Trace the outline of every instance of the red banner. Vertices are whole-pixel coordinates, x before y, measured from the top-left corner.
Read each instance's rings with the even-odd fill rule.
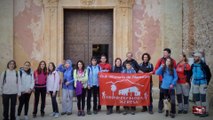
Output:
[[[101,105],[130,106],[148,106],[150,103],[150,75],[148,74],[144,74],[140,73],[136,74],[113,73],[99,73],[100,89],[100,101]]]

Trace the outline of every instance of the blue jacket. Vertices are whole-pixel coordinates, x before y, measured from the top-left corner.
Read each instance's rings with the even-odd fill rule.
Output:
[[[90,65],[87,67],[88,73],[88,86],[92,87],[93,86],[99,86],[99,83],[98,74],[101,70],[101,67],[98,65],[94,66]]]
[[[170,84],[171,85],[175,86],[178,79],[177,73],[175,69],[172,71],[174,71],[174,75],[170,75],[169,69],[167,67],[166,70],[167,71],[163,72],[163,67],[161,66],[157,69],[156,74],[158,75],[162,75],[163,77],[162,81],[161,88],[165,89],[169,89],[170,88]]]
[[[136,73],[136,72],[133,68],[131,69],[127,70],[129,69],[125,69],[121,72],[123,73],[126,73],[131,74]]]
[[[65,89],[73,90],[74,88],[74,83],[73,72],[72,63],[69,68],[65,68],[63,64],[62,64],[58,66],[57,71],[59,71],[63,73],[64,75],[64,79],[62,83],[62,88]],[[67,86],[66,87],[65,82],[69,82],[70,84]]]
[[[207,84],[206,76],[203,70],[202,71],[202,67],[200,63],[194,63],[192,69],[193,82],[192,80],[193,84],[198,85]]]

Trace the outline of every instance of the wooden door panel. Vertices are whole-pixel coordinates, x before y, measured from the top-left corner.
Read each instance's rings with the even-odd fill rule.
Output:
[[[97,44],[107,44],[109,45],[109,49],[108,53],[110,63],[112,63],[112,55],[113,49],[112,45],[113,33],[113,19],[112,10],[64,10],[64,57],[65,59],[70,58],[73,62],[75,65],[78,60],[83,60],[87,66],[90,62],[90,58],[92,57],[92,45]]]
[[[65,14],[64,25],[65,23],[64,30],[65,42],[68,42],[69,44],[76,43],[81,43],[83,44],[88,43],[88,38],[89,30],[88,32],[89,27],[88,22],[88,12],[86,11],[83,12],[79,10],[67,10],[69,11],[65,11],[64,16]]]
[[[89,14],[89,47],[92,47],[93,44],[107,44],[109,45],[108,54],[108,59],[110,63],[113,63],[113,54],[112,56],[113,50],[113,31],[113,11],[111,10],[102,10],[98,11],[90,11]]]
[[[73,62],[73,64],[76,64],[78,60],[81,60],[88,64],[88,55],[89,57],[88,50],[88,38],[89,30],[88,32],[89,27],[88,22],[88,11],[76,10],[65,10],[64,15],[64,55],[65,59],[68,58],[70,58]]]

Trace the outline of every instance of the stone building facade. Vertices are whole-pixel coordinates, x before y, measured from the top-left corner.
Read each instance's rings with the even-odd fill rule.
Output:
[[[145,52],[150,53],[152,57],[151,62],[155,64],[158,58],[162,57],[162,50],[166,47],[172,48],[172,56],[178,61],[179,56],[183,51],[190,55],[192,51],[197,50],[205,51],[205,58],[211,69],[213,66],[212,56],[213,58],[212,42],[213,34],[213,7],[212,9],[213,2],[209,0],[133,0],[1,0],[0,9],[0,28],[0,48],[1,52],[0,71],[4,70],[9,59],[15,59],[20,67],[27,59],[33,63],[33,68],[36,68],[40,60],[52,61],[59,65],[65,58],[65,52],[66,50],[64,46],[66,37],[64,34],[66,28],[64,10],[80,10],[84,11],[93,10],[111,10],[112,12],[111,28],[110,29],[112,33],[112,47],[110,61],[112,62],[117,56],[124,60],[128,51],[132,51],[134,53],[134,57],[140,64],[141,60],[141,55]],[[91,51],[89,47],[83,51],[90,51],[85,60],[88,60],[92,56]],[[71,46],[72,49],[67,51],[72,55],[74,52]],[[84,44],[82,48],[87,48]],[[83,53],[81,57],[86,55]],[[78,59],[79,55],[75,57]],[[84,29],[80,29],[81,32]]]

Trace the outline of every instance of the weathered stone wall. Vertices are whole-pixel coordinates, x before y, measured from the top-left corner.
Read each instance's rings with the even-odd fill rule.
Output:
[[[0,72],[6,68],[6,65],[9,60],[13,59],[13,52],[14,54],[13,47],[13,0],[0,0]],[[2,113],[1,110],[0,113]]]
[[[186,53],[190,54],[191,52],[195,50],[204,51],[205,53],[205,58],[206,62],[210,67],[212,74],[213,72],[213,26],[213,1],[211,0],[184,0],[183,3],[183,49]]]
[[[182,51],[182,1],[180,0],[135,0],[135,3],[133,9],[133,52],[135,53],[135,57],[137,61],[141,62],[141,55],[146,52],[150,53],[152,57],[151,63],[152,62],[155,64],[157,60],[161,57],[163,52],[162,52],[165,47],[171,48],[172,52],[172,55],[176,60]]]

